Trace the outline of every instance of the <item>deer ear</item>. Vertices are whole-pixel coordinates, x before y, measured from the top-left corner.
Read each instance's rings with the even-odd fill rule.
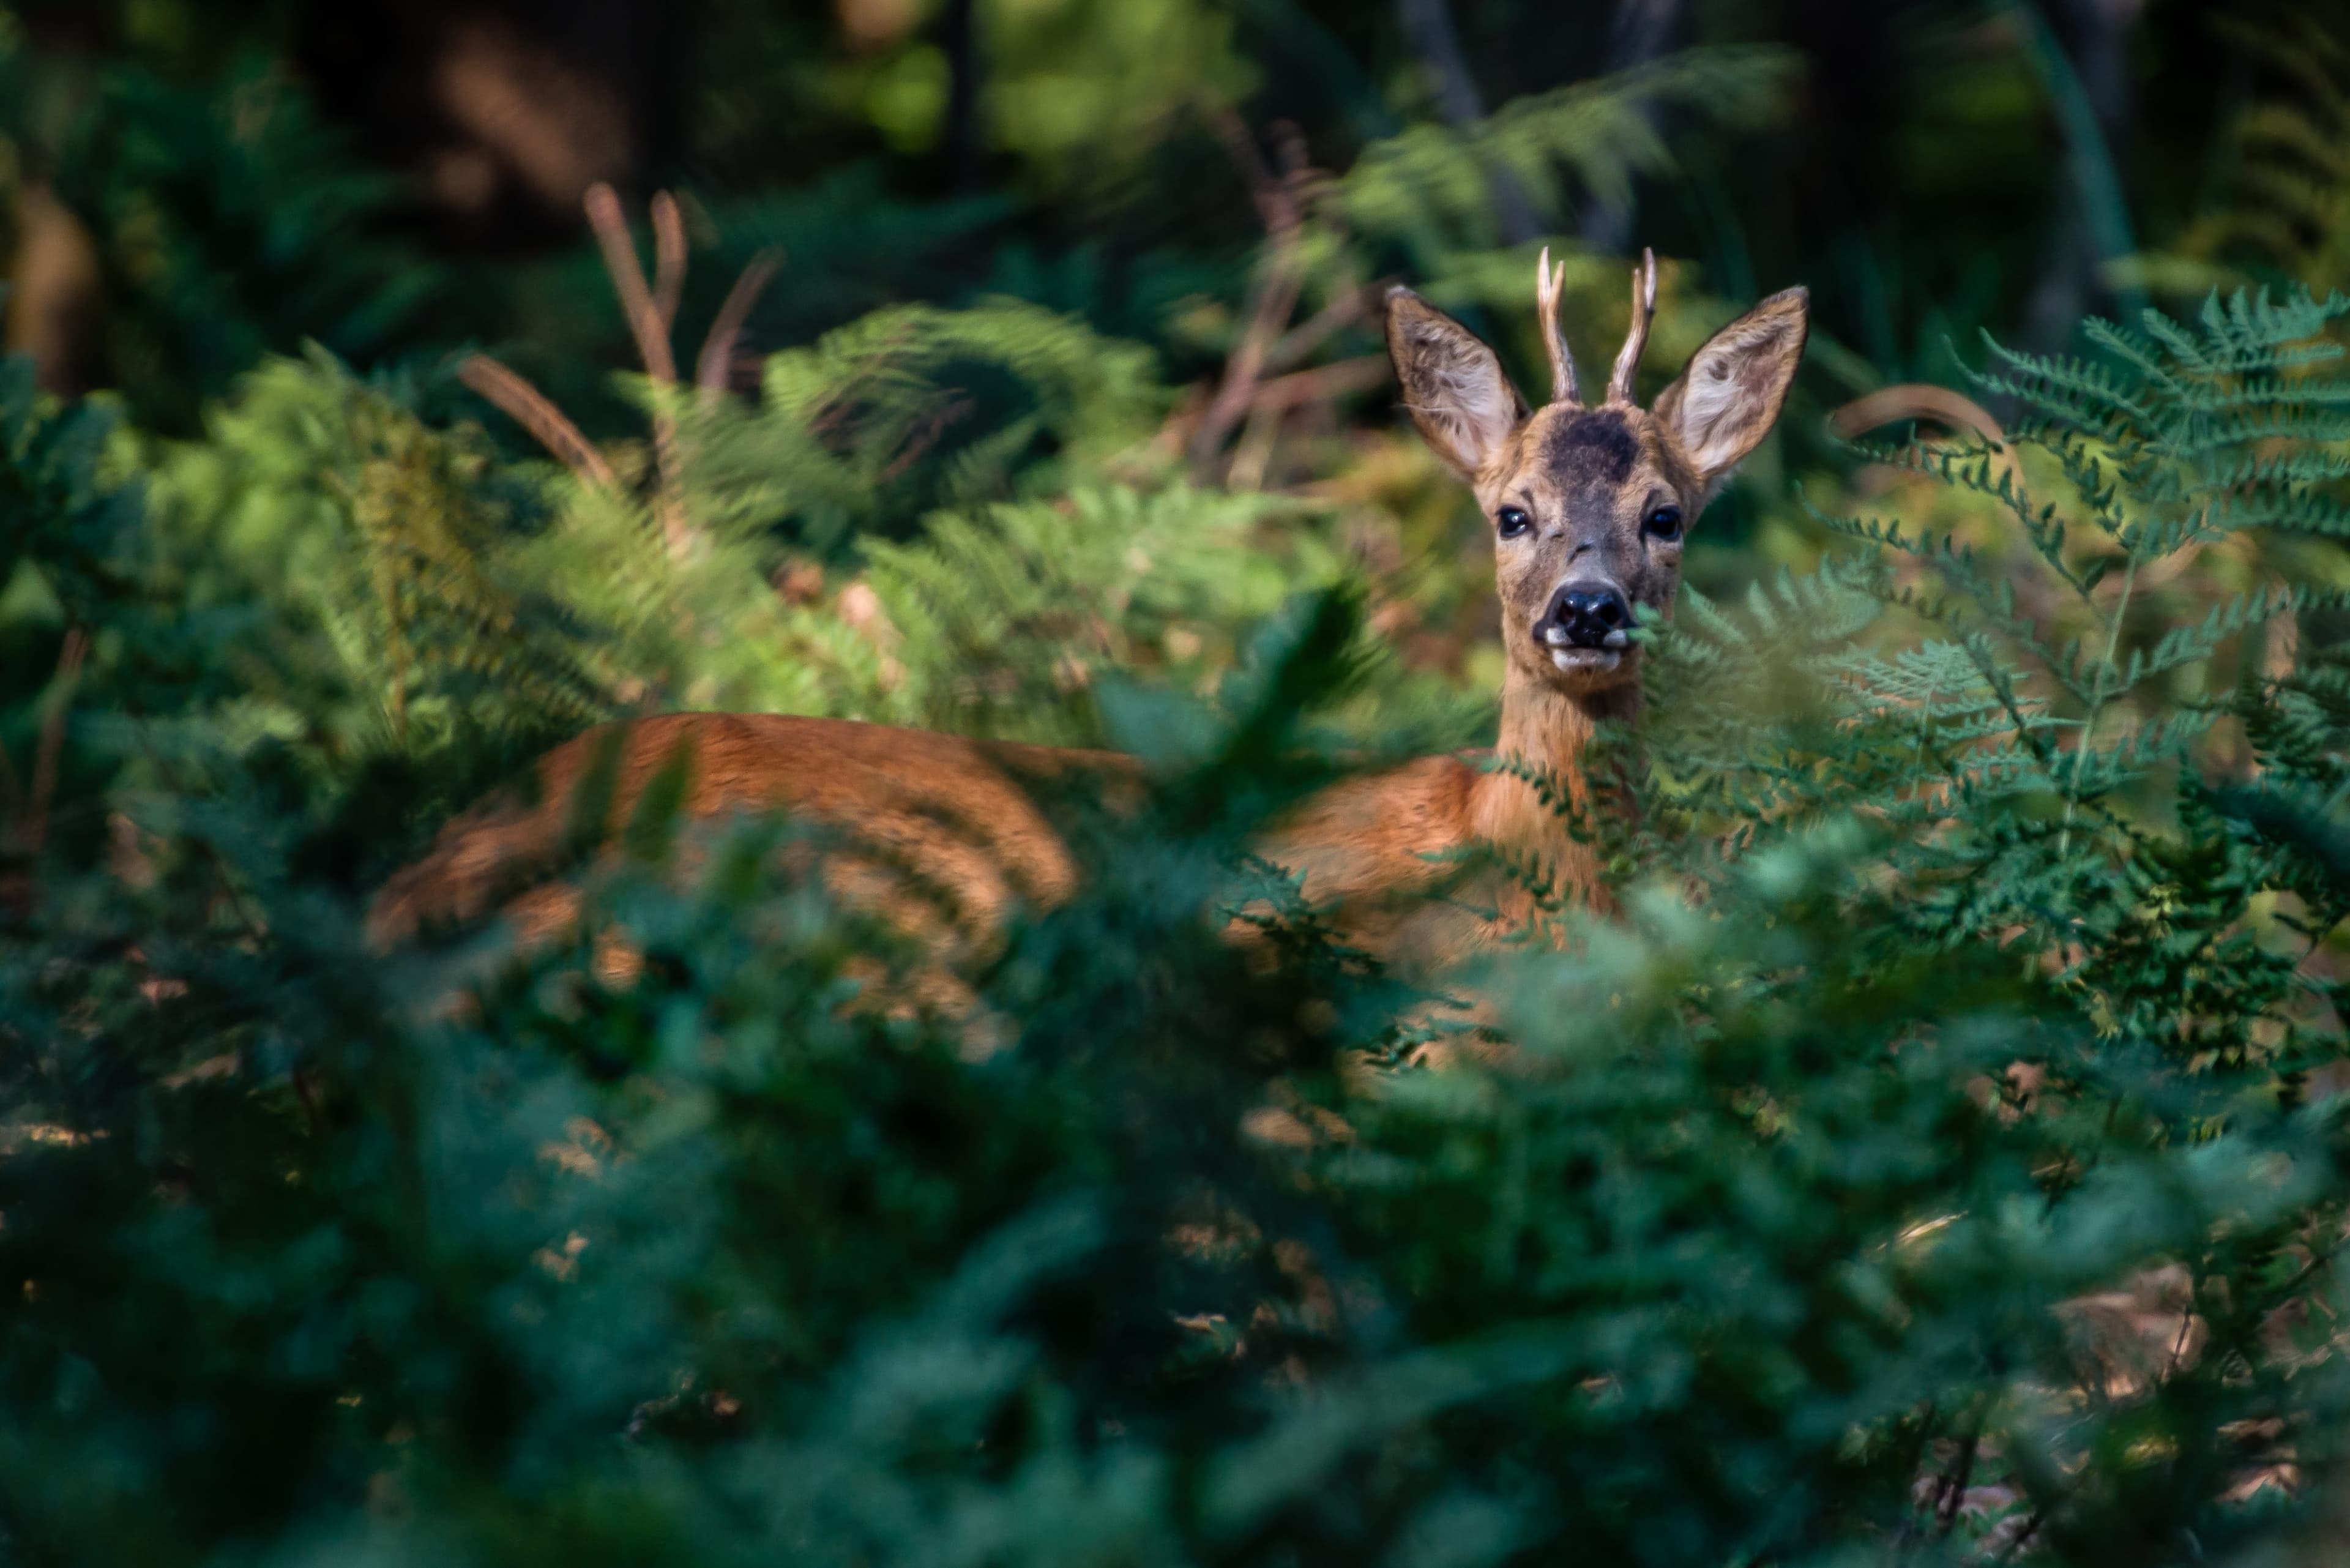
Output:
[[[1494,352],[1465,327],[1400,286],[1388,296],[1387,333],[1389,350],[1413,423],[1438,455],[1465,478],[1471,479],[1531,411],[1506,377]]]
[[[1808,291],[1798,286],[1770,296],[1716,333],[1692,358],[1681,375],[1657,400],[1653,411],[1676,435],[1709,490],[1756,448],[1779,417],[1805,343],[1808,321]]]

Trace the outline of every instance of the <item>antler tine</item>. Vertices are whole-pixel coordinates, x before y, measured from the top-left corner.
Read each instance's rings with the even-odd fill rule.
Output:
[[[1552,372],[1552,401],[1579,404],[1579,389],[1573,358],[1557,320],[1565,270],[1563,260],[1553,272],[1548,246],[1544,246],[1537,262],[1537,299],[1540,326]]]
[[[1635,374],[1645,347],[1655,308],[1657,276],[1653,250],[1644,247],[1642,265],[1632,275],[1632,312],[1627,338],[1615,362],[1607,391],[1608,402],[1632,402]]]

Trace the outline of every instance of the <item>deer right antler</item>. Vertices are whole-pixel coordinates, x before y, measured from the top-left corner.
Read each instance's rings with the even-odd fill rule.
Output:
[[[1627,403],[1633,401],[1635,374],[1645,348],[1655,309],[1657,291],[1657,275],[1653,250],[1644,247],[1641,266],[1632,274],[1632,306],[1627,338],[1613,366],[1607,393],[1607,401]]]
[[[1579,389],[1572,355],[1557,319],[1565,266],[1563,259],[1553,272],[1548,245],[1544,247],[1537,263],[1537,303],[1542,336],[1552,370],[1552,401],[1579,405]]]

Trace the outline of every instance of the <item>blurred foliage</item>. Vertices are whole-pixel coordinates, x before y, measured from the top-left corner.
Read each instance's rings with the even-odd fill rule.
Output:
[[[218,393],[265,353],[314,339],[348,357],[382,360],[444,331],[459,302],[451,272],[391,226],[403,194],[396,179],[359,166],[303,94],[265,61],[242,60],[219,82],[181,87],[129,63],[100,71],[41,161],[50,197],[92,235],[98,343],[93,345],[142,420],[169,426],[191,421],[201,399]],[[38,72],[37,61],[10,61],[15,73]]]
[[[2241,21],[2217,25],[2240,51],[2276,78],[2276,88],[2248,102],[2228,129],[2226,145],[2231,156],[2226,199],[2181,234],[2171,249],[2120,263],[2116,273],[2190,295],[2243,275],[2292,278],[2316,286],[2342,276],[2345,240],[2350,240],[2350,175],[2340,152],[2341,133],[2350,119],[2350,92],[2345,86],[2350,66],[2334,32],[2315,16],[2302,16],[2267,25]]]
[[[1655,43],[1519,0],[1446,10],[1477,112],[1415,38],[1427,13],[1294,0],[880,0],[608,15],[606,31],[498,10],[27,0],[0,62],[16,357],[0,365],[0,1558],[11,1563],[632,1562],[1430,1563],[2282,1563],[2338,1557],[2346,1355],[2334,1262],[2350,1217],[2340,919],[2350,911],[2349,457],[2330,176],[2339,18],[2255,17],[2215,95],[2216,32],[2198,11],[1688,5]],[[1607,851],[1615,912],[1541,911],[1569,940],[1507,944],[1420,991],[1352,950],[1250,846],[1284,805],[1350,769],[1490,740],[1499,664],[1483,522],[1388,409],[1376,289],[1399,276],[1465,315],[1535,384],[1528,274],[1547,239],[1587,382],[1624,328],[1627,217],[1666,256],[1645,391],[1754,294],[1808,281],[1820,319],[1787,417],[1691,539],[1691,594],[1654,641],[1648,708],[1592,759],[1642,809],[1574,820]],[[826,850],[790,822],[639,820],[585,890],[641,961],[580,940],[517,951],[499,929],[387,955],[360,940],[366,897],[444,820],[544,746],[607,717],[702,708],[827,714],[1133,753],[1148,799],[1050,798],[1085,878],[972,961],[965,1007],[874,1006],[920,991],[926,954],[785,866]],[[594,81],[623,186],[677,189],[685,251],[648,266],[682,379],[639,373],[645,318],[504,135]],[[1970,359],[1973,432],[1837,448],[1818,416],[1878,382],[1951,378]],[[2073,328],[2117,279],[2170,296],[2234,272],[2306,285]],[[466,121],[443,67],[463,36],[515,73],[504,120]],[[2139,273],[2079,223],[2090,197],[2128,200]]]
[[[478,429],[432,430],[413,412],[414,390],[396,379],[369,386],[316,348],[307,360],[276,360],[253,372],[212,415],[206,438],[154,453],[147,488],[173,593],[192,611],[245,622],[222,652],[243,676],[229,710],[215,716],[224,738],[297,740],[343,760],[378,748],[429,754],[456,728],[494,729],[525,722],[576,725],[603,712],[597,683],[557,601],[517,582],[515,512],[530,504],[529,492],[511,478],[500,481]],[[274,607],[266,618],[249,614],[255,602]]]

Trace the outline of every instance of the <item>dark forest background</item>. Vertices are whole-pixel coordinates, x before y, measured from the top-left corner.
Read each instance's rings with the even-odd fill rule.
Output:
[[[0,27],[0,1563],[2318,1563],[2344,1551],[2350,1073],[2350,10],[2137,0],[18,0]],[[1384,970],[1250,848],[1289,802],[1351,771],[1492,742],[1502,666],[1489,522],[1398,415],[1378,302],[1409,282],[1542,384],[1530,273],[1548,246],[1586,385],[1625,334],[1627,272],[1645,245],[1663,276],[1643,396],[1757,296],[1807,285],[1813,335],[1781,426],[1696,525],[1678,618],[1650,629],[1644,713],[1594,742],[1607,812],[1558,808],[1602,853],[1609,912],[1596,918],[1521,865],[1529,929],[1452,972]],[[1056,797],[1083,888],[938,965],[901,932],[782,869],[834,848],[787,820],[685,824],[656,788],[608,849],[566,839],[582,931],[525,949],[499,922],[370,944],[368,899],[458,811],[601,721],[703,709],[829,715],[1133,753],[1152,784],[1139,805]],[[589,768],[569,809],[599,822],[612,781]]]

